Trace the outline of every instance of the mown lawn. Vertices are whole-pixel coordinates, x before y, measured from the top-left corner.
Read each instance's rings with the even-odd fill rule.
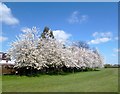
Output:
[[[85,72],[73,73],[66,75],[42,75],[38,77],[34,77],[20,76],[3,76],[2,79],[2,92],[118,92],[118,69],[116,68],[109,68],[107,69],[103,69],[99,71],[93,71]]]

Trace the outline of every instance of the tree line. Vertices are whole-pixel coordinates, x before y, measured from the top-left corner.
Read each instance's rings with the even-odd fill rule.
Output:
[[[63,72],[71,72],[80,71],[93,70],[97,68],[102,68],[104,63],[104,59],[97,49],[91,49],[88,44],[82,41],[74,42],[70,44],[72,45],[66,45],[58,41],[54,36],[52,31],[47,27],[45,27],[42,33],[39,32],[38,28],[34,27],[22,31],[24,32],[18,36],[16,41],[12,42],[11,44],[11,48],[10,48],[8,53],[11,57],[11,58],[15,60],[14,70],[15,68],[19,75],[28,75],[40,73],[48,73],[59,74]]]

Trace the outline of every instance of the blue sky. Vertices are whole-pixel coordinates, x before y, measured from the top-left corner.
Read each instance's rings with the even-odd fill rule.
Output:
[[[34,26],[38,28],[40,28],[41,32],[43,30],[45,26],[47,26],[52,29],[56,37],[56,38],[66,40],[76,41],[80,40],[85,41],[91,46],[89,47],[95,47],[99,49],[101,54],[104,56],[105,60],[106,63],[110,63],[113,64],[118,63],[118,58],[117,54],[120,50],[118,48],[118,3],[109,3],[111,2],[105,3],[91,3],[82,3],[84,2],[76,3],[51,3],[53,2],[47,3],[40,3],[42,2],[36,3],[24,3],[21,2],[17,3],[1,3],[0,6],[0,13],[2,10],[2,19],[0,20],[2,23],[2,32],[0,37],[0,41],[2,45],[1,51],[8,52],[6,51],[10,48],[9,44],[13,41],[16,40],[16,36],[17,36],[21,33],[21,29],[25,27],[30,28]]]

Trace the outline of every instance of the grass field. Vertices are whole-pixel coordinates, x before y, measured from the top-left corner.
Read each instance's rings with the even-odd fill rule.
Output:
[[[18,76],[3,76],[2,79],[2,91],[5,92],[117,92],[118,90],[118,69],[116,68],[109,68],[107,69],[103,69],[99,71],[93,71],[85,72],[73,73],[66,75],[42,75],[38,77],[34,77]]]

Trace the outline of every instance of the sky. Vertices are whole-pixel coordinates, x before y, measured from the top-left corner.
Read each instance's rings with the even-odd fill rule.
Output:
[[[41,33],[46,25],[47,26],[52,30],[54,35],[56,39],[64,41],[68,40],[71,41],[84,41],[89,44],[91,48],[93,47],[98,49],[102,55],[105,59],[105,63],[113,64],[117,64],[118,62],[118,52],[120,52],[120,50],[118,47],[118,39],[119,41],[118,34],[118,3],[114,2],[100,2],[75,2],[77,3],[69,2],[65,2],[61,3],[55,2],[57,3],[51,2],[22,2],[9,2],[5,3],[0,3],[0,23],[2,24],[2,28],[0,31],[0,44],[1,42],[2,46],[0,49],[0,51],[5,52],[7,52],[10,48],[10,43],[11,43],[16,40],[16,36],[17,36],[22,33],[22,29],[25,28],[31,28],[35,26],[40,29]]]

